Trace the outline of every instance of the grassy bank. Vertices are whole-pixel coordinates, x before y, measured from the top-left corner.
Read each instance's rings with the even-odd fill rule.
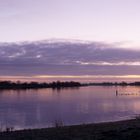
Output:
[[[55,128],[38,129],[30,130],[26,130],[10,132],[6,132],[0,133],[0,140],[140,140],[140,120],[138,119],[132,119],[134,120],[121,121],[115,122],[111,122],[95,124],[80,125],[72,126],[67,126]]]

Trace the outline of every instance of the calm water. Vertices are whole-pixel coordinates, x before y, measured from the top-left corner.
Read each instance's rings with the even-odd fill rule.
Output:
[[[140,114],[140,87],[83,87],[79,88],[71,89],[73,88],[58,90],[47,89],[33,90],[6,90],[0,91],[0,127],[13,127],[16,129],[32,128],[45,127],[50,127],[55,125],[55,122],[63,122],[64,125],[76,124],[96,122],[108,121],[125,119],[131,117],[136,114]],[[116,97],[115,90],[118,89],[119,93]]]

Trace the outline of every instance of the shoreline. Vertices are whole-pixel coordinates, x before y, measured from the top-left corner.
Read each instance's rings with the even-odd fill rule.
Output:
[[[127,83],[125,82],[110,82],[94,83],[82,83],[74,81],[67,81],[63,82],[59,81],[54,81],[50,83],[42,82],[44,83],[34,82],[35,81],[31,82],[24,82],[16,81],[18,82],[6,81],[0,81],[0,90],[13,90],[11,89],[16,90],[16,89],[18,90],[23,89],[27,90],[25,89],[42,89],[47,88],[58,89],[71,88],[75,88],[91,86],[116,86],[114,87],[120,86],[124,87],[129,86],[140,86],[140,82]]]
[[[135,140],[133,139],[137,140],[140,139],[140,119],[139,117],[135,119],[124,120],[111,122],[106,122],[87,124],[76,125],[66,126],[58,126],[51,128],[32,129],[22,130],[18,130],[10,132],[1,132],[0,135],[0,140],[25,140],[23,139],[29,140],[33,140],[31,139],[38,140],[63,140],[61,139],[70,140],[84,140],[82,139],[89,140]]]

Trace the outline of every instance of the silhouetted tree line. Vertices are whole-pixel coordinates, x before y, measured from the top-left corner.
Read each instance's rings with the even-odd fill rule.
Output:
[[[57,88],[57,89],[69,87],[73,87],[88,86],[140,86],[140,82],[136,82],[130,83],[122,82],[118,83],[120,82],[110,82],[94,83],[86,83],[82,84],[78,82],[70,81],[72,82],[60,82],[60,81],[48,83],[30,82],[31,83],[27,82],[23,82],[17,81],[19,82],[4,81],[0,81],[0,89],[32,89],[47,88],[53,88],[53,89]]]
[[[140,86],[140,82],[126,83],[128,82],[113,82],[115,83],[111,82],[103,82],[101,83],[92,83],[84,84],[84,86]]]
[[[60,82],[60,81],[48,83],[42,83],[34,82],[26,83],[28,82],[23,82],[17,81],[19,82],[4,81],[0,81],[0,89],[32,89],[47,88],[58,88],[73,87],[78,87],[82,85],[78,82],[72,82],[74,81],[68,82]]]

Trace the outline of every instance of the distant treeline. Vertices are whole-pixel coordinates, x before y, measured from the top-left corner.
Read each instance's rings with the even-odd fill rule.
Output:
[[[0,89],[32,89],[47,88],[58,88],[73,87],[78,87],[82,85],[78,82],[72,82],[74,81],[68,82],[60,82],[60,81],[48,83],[31,82],[30,83],[26,82],[21,82],[17,81],[19,82],[4,81],[0,81]]]
[[[0,81],[0,89],[32,89],[47,88],[52,88],[56,89],[54,88],[60,89],[58,88],[74,87],[89,86],[140,86],[140,82],[127,83],[125,82],[110,82],[94,83],[85,83],[83,84],[79,82],[69,81],[71,82],[60,82],[60,81],[48,83],[30,82],[31,83],[27,82],[23,82],[17,81],[19,82],[4,81]]]
[[[101,83],[88,83],[83,85],[86,86],[140,86],[140,82],[134,82],[130,83],[124,82],[103,82]]]

